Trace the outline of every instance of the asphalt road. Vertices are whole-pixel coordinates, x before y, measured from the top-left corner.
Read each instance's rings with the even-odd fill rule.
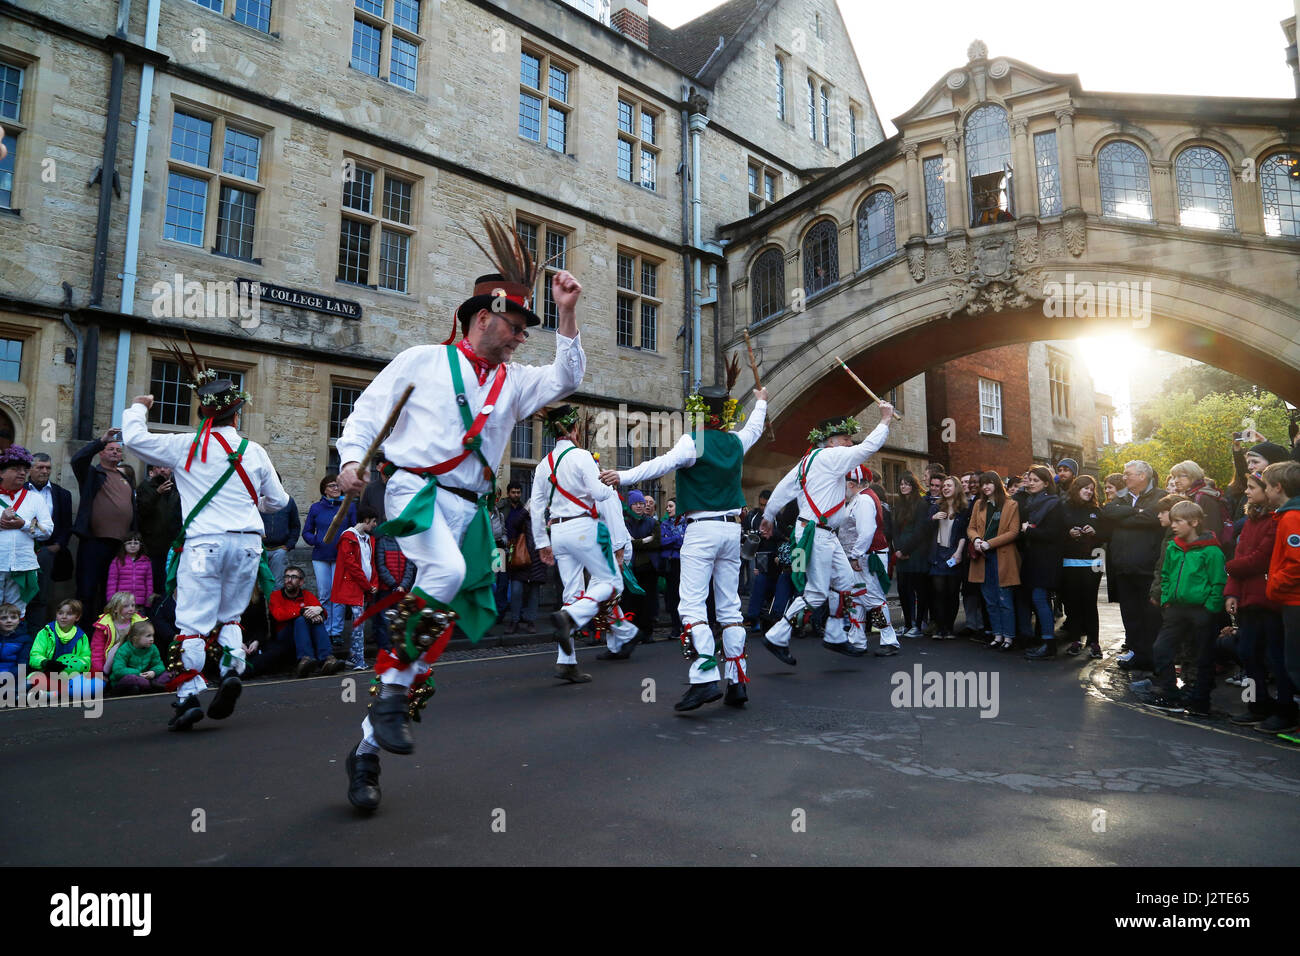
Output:
[[[357,675],[354,701],[345,701],[347,676],[248,685],[231,720],[202,722],[188,736],[163,732],[171,697],[109,699],[97,720],[73,708],[0,711],[1,864],[500,865],[1295,865],[1300,859],[1293,837],[1296,797],[1300,795],[1300,750],[1221,721],[1172,718],[1136,705],[1114,665],[1067,657],[1035,664],[964,641],[905,640],[901,656],[851,660],[827,652],[814,640],[795,641],[798,668],[788,668],[751,642],[751,704],[742,712],[717,704],[680,716],[671,707],[684,691],[686,667],[675,642],[639,648],[629,662],[596,662],[594,649],[579,652],[593,683],[569,686],[551,678],[553,650],[448,661],[435,669],[439,691],[416,728],[416,754],[382,757],[383,806],[372,817],[357,814],[347,802],[344,758],[358,735],[370,674]],[[973,671],[998,676],[997,717],[981,718],[977,707],[894,707],[892,674],[925,671]],[[1118,612],[1103,606],[1104,645],[1118,645]],[[1236,710],[1227,686],[1215,693],[1218,706]]]

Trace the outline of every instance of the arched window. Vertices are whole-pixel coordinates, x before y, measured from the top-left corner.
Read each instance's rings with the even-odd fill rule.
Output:
[[[1227,161],[1219,152],[1207,147],[1194,145],[1180,153],[1174,163],[1179,206],[1179,223],[1185,226],[1230,231],[1236,230],[1232,196],[1232,175]]]
[[[838,270],[838,253],[837,230],[835,222],[824,220],[811,227],[804,240],[802,250],[805,296],[811,296],[837,282],[839,277]]]
[[[756,323],[781,312],[785,305],[784,276],[784,256],[779,249],[770,249],[759,256],[752,267],[750,284],[753,318]]]
[[[991,104],[976,108],[967,117],[965,129],[965,147],[972,226],[1013,219],[1010,176],[1012,168],[1011,139],[1006,111],[1000,106]]]
[[[1260,166],[1259,178],[1261,186],[1265,229],[1266,235],[1300,238],[1300,153],[1279,153],[1271,156]]]
[[[1102,216],[1153,221],[1149,166],[1146,154],[1131,142],[1117,141],[1108,144],[1099,151],[1098,169],[1102,203]]]
[[[857,220],[859,251],[859,268],[864,268],[893,254],[896,250],[896,239],[894,215],[894,197],[888,190],[879,190],[867,196],[857,209]]]

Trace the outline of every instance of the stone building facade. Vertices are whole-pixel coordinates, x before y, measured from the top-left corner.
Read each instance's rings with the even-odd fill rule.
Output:
[[[710,241],[720,224],[749,213],[751,171],[777,170],[773,200],[850,157],[850,118],[861,149],[884,138],[834,0],[732,0],[710,20],[669,30],[651,18],[645,2],[617,1],[606,21],[558,0],[138,0],[120,25],[116,5],[75,0],[23,0],[0,8],[0,117],[11,149],[0,179],[0,356],[13,355],[13,377],[0,386],[0,411],[11,420],[16,441],[53,454],[58,482],[74,486],[66,463],[77,447],[115,422],[132,395],[154,391],[156,428],[186,431],[196,426],[195,412],[159,337],[186,331],[208,364],[237,375],[253,397],[244,430],[270,449],[288,488],[305,510],[321,475],[338,464],[332,446],[357,392],[402,348],[447,337],[453,310],[488,263],[469,238],[483,210],[509,218],[543,259],[574,272],[584,285],[580,322],[589,371],[575,400],[591,412],[675,413],[691,385],[712,383],[721,362],[714,346],[721,247]],[[778,46],[787,53],[793,114],[795,74],[817,76],[818,141],[791,120],[774,136],[775,103],[750,88],[746,76]],[[546,445],[538,419],[521,425],[499,476],[528,478]],[[547,361],[554,334],[543,326],[516,354],[522,362]],[[637,460],[663,449],[649,439],[635,448],[602,448],[607,460]],[[91,189],[113,125],[111,166]],[[725,35],[724,52],[697,58],[696,51]]]

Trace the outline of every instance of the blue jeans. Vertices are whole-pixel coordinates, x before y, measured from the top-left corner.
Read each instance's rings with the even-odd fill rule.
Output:
[[[767,573],[756,573],[753,578],[750,593],[746,617],[757,624],[765,614],[767,603],[773,589],[773,576]]]
[[[1050,641],[1054,639],[1054,619],[1049,590],[1044,588],[1033,588],[1031,595],[1032,605],[1037,613],[1041,632],[1041,640]]]
[[[998,564],[996,550],[986,552],[984,580],[982,587],[988,614],[990,627],[994,636],[1012,638],[1016,637],[1016,625],[1012,589],[999,587]]]
[[[292,640],[297,660],[306,657],[321,661],[330,656],[331,646],[323,623],[311,623],[301,616],[281,627],[277,633],[277,640]]]
[[[312,561],[316,581],[318,598],[325,612],[325,627],[327,635],[332,641],[342,637],[344,618],[344,607],[333,603],[330,599],[335,562]]]
[[[1239,609],[1238,653],[1247,674],[1255,683],[1256,701],[1263,713],[1279,712],[1287,716],[1293,716],[1297,710],[1293,697],[1296,691],[1287,674],[1283,651],[1283,628],[1281,614],[1264,608],[1253,607]],[[1268,691],[1267,676],[1269,667],[1273,670],[1277,683],[1277,699],[1272,699]]]
[[[782,616],[793,599],[794,595],[794,590],[791,573],[787,569],[779,575],[776,582],[771,609],[771,614],[774,619]]]

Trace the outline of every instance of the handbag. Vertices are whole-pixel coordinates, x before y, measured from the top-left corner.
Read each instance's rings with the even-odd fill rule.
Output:
[[[526,532],[521,531],[511,545],[508,566],[510,570],[519,571],[530,569],[532,562],[527,543]]]

